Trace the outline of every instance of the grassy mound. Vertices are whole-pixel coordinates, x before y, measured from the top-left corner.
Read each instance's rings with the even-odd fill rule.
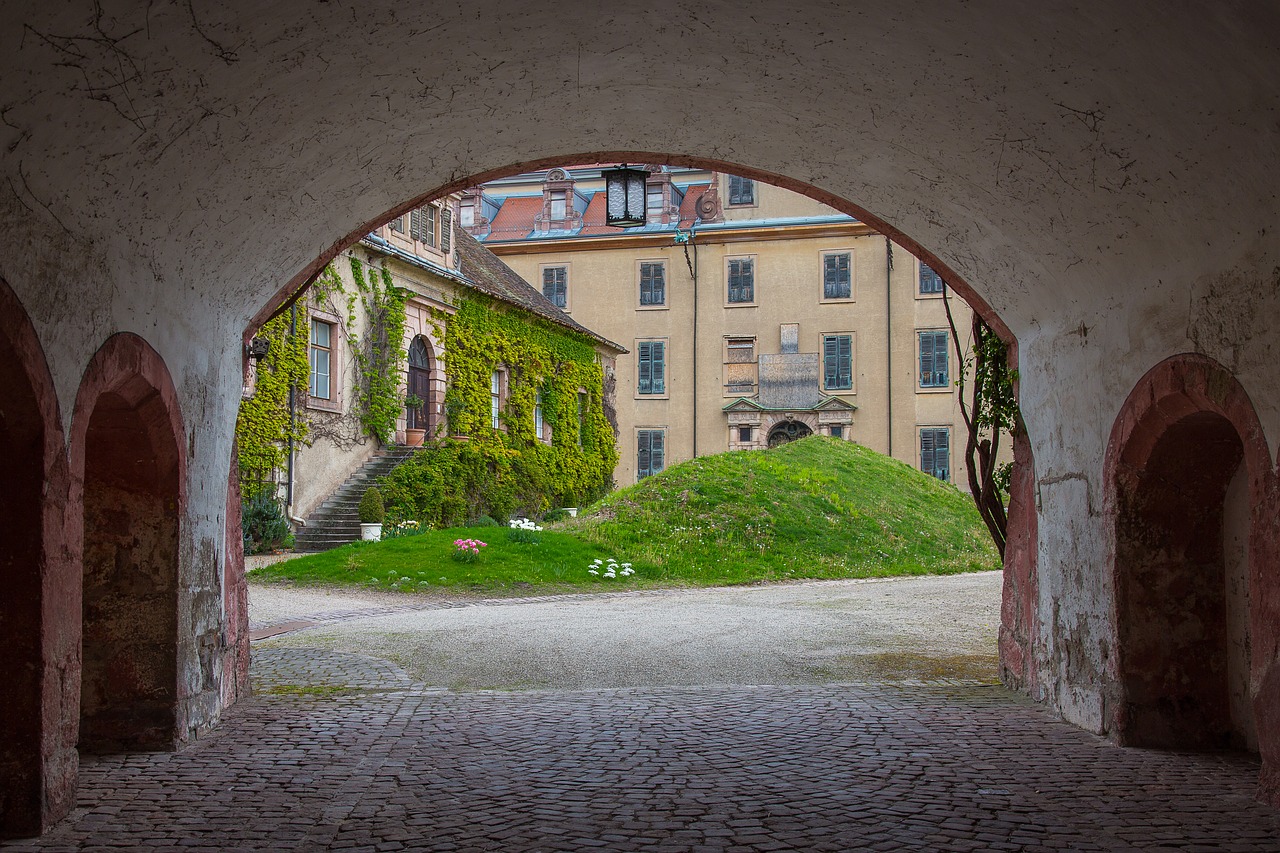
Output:
[[[848,442],[814,436],[770,451],[726,453],[686,462],[609,496],[579,516],[537,534],[532,544],[503,528],[451,528],[374,543],[360,543],[279,563],[254,572],[254,580],[317,584],[363,585],[404,592],[518,593],[636,587],[723,585],[806,578],[839,578],[951,573],[999,568],[997,554],[969,496],[911,467]],[[477,538],[488,543],[474,564],[453,560],[454,539]],[[595,560],[633,564],[636,573],[609,578]]]
[[[912,467],[853,443],[815,436],[763,452],[731,452],[685,462],[607,497],[563,529],[658,574],[663,581],[701,585],[801,578],[834,578],[958,572],[999,568],[999,559],[970,497]]]

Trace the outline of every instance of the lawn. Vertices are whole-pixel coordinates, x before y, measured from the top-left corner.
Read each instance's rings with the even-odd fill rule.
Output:
[[[636,587],[729,585],[799,579],[880,577],[921,574],[944,574],[1000,568],[999,558],[968,495],[897,461],[850,442],[814,436],[770,451],[726,453],[689,461],[608,496],[579,516],[539,532],[537,544],[516,543],[506,527],[453,528],[373,543],[361,543],[284,562],[254,572],[254,580],[320,584],[358,584],[403,591],[532,592]],[[452,559],[455,539],[476,538],[488,543],[474,564]],[[633,563],[635,575],[610,579],[590,572],[594,560]]]
[[[548,530],[536,533],[537,544],[511,541],[511,531],[500,526],[444,529],[377,542],[360,542],[317,554],[308,555],[255,570],[252,579],[261,582],[286,581],[302,584],[353,584],[407,592],[458,591],[522,591],[573,586],[602,587],[637,584],[656,575],[652,568],[636,565],[634,577],[610,579],[588,573],[594,561],[614,557],[621,563],[627,558],[613,555],[603,546],[589,543],[573,535]],[[476,539],[486,543],[475,562],[461,562],[453,558],[455,539]]]

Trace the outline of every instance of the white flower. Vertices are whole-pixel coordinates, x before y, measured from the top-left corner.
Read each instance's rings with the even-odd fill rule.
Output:
[[[612,579],[617,577],[616,576],[613,572],[612,572],[605,572],[604,577]]]
[[[589,569],[588,572],[593,575],[599,575],[599,572],[595,569]]]

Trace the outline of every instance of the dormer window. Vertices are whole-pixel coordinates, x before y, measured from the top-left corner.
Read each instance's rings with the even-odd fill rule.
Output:
[[[581,227],[586,201],[574,188],[574,181],[564,169],[553,169],[548,172],[543,188],[543,209],[534,217],[534,230],[543,232],[557,230],[573,231]]]
[[[475,214],[474,199],[470,198],[463,198],[460,204],[460,223],[462,227],[467,228],[472,227],[475,223]]]

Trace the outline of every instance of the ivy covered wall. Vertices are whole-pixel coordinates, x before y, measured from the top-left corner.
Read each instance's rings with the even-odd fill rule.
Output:
[[[614,431],[605,404],[605,370],[590,339],[543,320],[512,311],[481,295],[469,294],[461,298],[455,315],[436,314],[445,342],[443,358],[450,382],[445,400],[450,436],[415,455],[388,478],[383,492],[391,519],[413,519],[432,526],[446,526],[485,514],[502,520],[516,514],[537,515],[552,507],[585,504],[609,490],[618,458]],[[496,370],[505,374],[498,429],[492,428],[491,377]],[[541,439],[535,432],[535,409],[540,395],[544,433]]]

